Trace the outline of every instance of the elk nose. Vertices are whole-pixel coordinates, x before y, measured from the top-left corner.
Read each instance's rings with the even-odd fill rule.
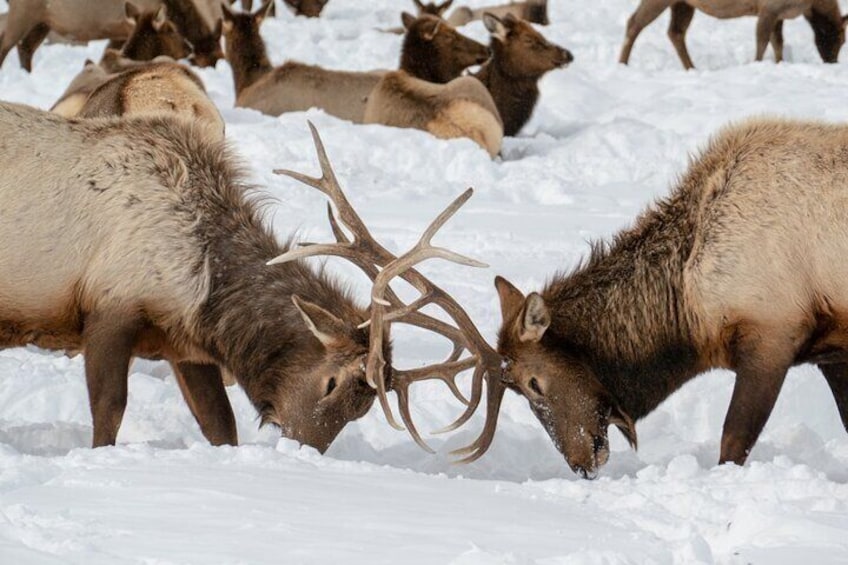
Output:
[[[594,480],[598,475],[597,470],[588,471],[583,467],[578,465],[572,469],[584,479],[590,480]]]
[[[561,65],[567,65],[574,61],[574,58],[571,52],[564,48],[560,48],[560,60],[562,61]]]

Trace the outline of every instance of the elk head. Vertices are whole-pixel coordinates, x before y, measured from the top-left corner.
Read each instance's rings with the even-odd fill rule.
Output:
[[[818,11],[814,7],[806,17],[814,32],[815,43],[818,51],[823,61],[827,63],[836,63],[841,48],[845,41],[845,27],[848,20],[848,16],[840,17],[838,13],[834,14],[828,14]]]
[[[292,8],[296,15],[303,15],[309,17],[319,17],[328,0],[284,0],[286,4]]]
[[[418,10],[418,16],[428,14],[439,17],[443,17],[446,11],[449,9],[453,2],[453,0],[447,0],[439,4],[433,2],[429,2],[425,4],[419,0],[414,0],[414,4]]]
[[[281,387],[275,402],[260,408],[263,418],[280,425],[286,435],[324,450],[347,422],[363,416],[377,396],[390,424],[397,429],[404,429],[395,420],[387,398],[388,390],[396,391],[401,418],[415,441],[428,451],[432,451],[422,440],[411,419],[408,389],[413,382],[430,379],[443,380],[458,399],[466,403],[455,382],[457,375],[476,366],[475,382],[482,379],[487,369],[500,364],[498,354],[484,342],[463,309],[445,292],[413,268],[418,263],[435,257],[478,268],[486,265],[430,243],[436,233],[472,195],[469,188],[433,221],[413,248],[399,257],[392,254],[375,240],[341,190],[316,129],[309,123],[322,169],[322,178],[313,178],[292,171],[278,170],[274,173],[290,176],[326,194],[338,210],[338,221],[330,205],[327,214],[337,242],[332,244],[305,244],[267,262],[272,265],[318,255],[338,256],[351,261],[365,272],[373,281],[369,319],[364,321],[352,310],[337,315],[294,296],[294,304],[314,337],[312,350],[303,355],[323,355],[323,361],[303,363],[314,368],[290,392]],[[435,332],[454,342],[453,351],[445,362],[409,370],[400,370],[391,366],[389,338],[390,328],[395,323],[407,324]],[[411,304],[403,303],[389,286],[396,277],[404,279],[422,294]],[[456,325],[449,323],[418,311],[431,304],[442,309]],[[471,401],[475,408],[479,401],[479,382]],[[352,234],[352,239],[344,232],[342,225]],[[270,407],[281,403],[282,410]],[[467,350],[473,355],[462,358]],[[319,342],[323,349],[315,351]]]
[[[573,55],[567,50],[547,40],[527,22],[519,19],[508,13],[502,20],[487,11],[483,16],[484,24],[491,35],[491,47],[500,67],[511,77],[519,77],[536,78],[551,70],[565,66],[573,61]]]
[[[221,43],[223,24],[223,19],[218,19],[214,27],[208,34],[196,39],[192,44],[192,53],[189,59],[190,63],[199,67],[215,67],[217,61],[225,58]]]
[[[133,32],[126,42],[121,52],[131,59],[142,60],[149,60],[162,55],[170,57],[176,60],[187,57],[191,51],[191,46],[183,37],[172,22],[168,19],[166,5],[161,5],[156,11],[142,12],[132,3],[126,2],[125,7],[126,18],[134,24]]]
[[[402,13],[402,22],[406,31],[402,49],[400,65],[401,69],[423,69],[413,74],[430,82],[446,83],[461,75],[462,71],[470,66],[484,63],[490,56],[489,49],[484,45],[457,32],[455,28],[438,17],[425,14],[417,18],[406,12]]]
[[[593,478],[609,457],[608,426],[612,424],[618,426],[632,446],[636,447],[636,432],[632,419],[621,410],[599,381],[588,363],[581,358],[580,352],[570,350],[550,335],[551,314],[542,296],[535,292],[525,297],[513,284],[498,276],[495,282],[500,301],[503,320],[498,339],[498,352],[506,359],[502,378],[505,385],[527,399],[531,408],[571,468],[585,478]]]

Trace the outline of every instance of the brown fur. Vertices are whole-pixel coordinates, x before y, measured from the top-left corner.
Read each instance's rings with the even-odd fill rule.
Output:
[[[224,143],[210,141],[203,128],[164,116],[118,119],[70,120],[20,105],[0,103],[0,166],[5,171],[0,184],[0,237],[5,243],[0,251],[0,348],[30,343],[53,349],[83,349],[96,446],[114,443],[127,398],[127,369],[132,356],[167,359],[175,368],[180,386],[206,437],[215,444],[237,442],[234,419],[221,382],[219,366],[234,373],[265,421],[279,425],[285,435],[324,451],[346,422],[364,415],[375,398],[361,367],[368,348],[368,330],[356,328],[367,316],[332,279],[300,262],[266,266],[266,261],[286,250],[263,222],[261,209],[248,192],[244,174]]]
[[[283,0],[286,5],[293,10],[296,15],[302,15],[308,17],[319,17],[322,11],[328,2],[328,0]]]
[[[538,82],[546,72],[568,65],[574,58],[568,50],[549,42],[529,24],[510,15],[500,20],[492,14],[484,14],[484,22],[491,35],[491,48],[493,56],[474,76],[484,84],[492,95],[504,125],[504,135],[515,136],[530,118],[539,96]]]
[[[529,0],[520,2],[511,2],[506,4],[473,9],[465,7],[457,7],[446,20],[457,28],[473,21],[482,20],[484,13],[490,13],[502,19],[509,15],[515,18],[548,26],[547,0]]]
[[[783,60],[783,21],[804,15],[814,30],[816,45],[824,62],[837,63],[839,51],[845,40],[844,20],[840,13],[838,0],[643,0],[628,21],[625,40],[621,50],[620,63],[628,64],[633,45],[641,30],[651,23],[667,8],[671,8],[672,12],[668,35],[684,67],[688,69],[694,68],[685,43],[685,36],[696,9],[715,17],[724,19],[745,16],[757,16],[756,45],[756,61],[762,61],[768,44],[772,44],[776,62]]]
[[[607,424],[618,424],[635,445],[636,435],[633,421],[643,417],[687,381],[710,368],[728,368],[736,371],[736,383],[723,430],[720,462],[744,463],[770,413],[789,367],[806,361],[819,363],[832,390],[844,424],[848,427],[848,299],[844,289],[848,251],[848,167],[844,158],[848,148],[848,127],[778,120],[755,120],[723,130],[693,163],[673,193],[642,214],[631,229],[623,231],[609,245],[595,245],[589,259],[572,273],[556,275],[543,291],[526,297],[501,278],[497,282],[504,320],[499,337],[499,350],[508,360],[505,380],[528,401],[573,469],[591,477],[608,458]]]
[[[165,113],[173,113],[193,121],[208,125],[210,133],[214,139],[224,139],[224,121],[219,112],[206,93],[203,83],[197,75],[185,66],[171,62],[161,62],[126,70],[110,78],[91,92],[77,116],[84,118],[145,115]]]
[[[149,61],[159,56],[166,56],[176,60],[186,57],[190,54],[190,46],[176,28],[173,22],[167,19],[167,8],[163,5],[154,11],[141,12],[132,4],[127,4],[126,9],[128,18],[132,19],[135,23],[132,33],[123,46],[121,52],[124,57],[138,61]]]
[[[275,68],[271,66],[259,29],[270,3],[266,3],[253,14],[225,13],[225,36],[227,56],[233,71],[236,93],[236,106],[252,108],[270,115],[275,115],[317,107],[335,116],[358,123],[362,122],[368,95],[386,71],[357,72],[335,71],[291,61]],[[420,22],[410,16],[410,30],[405,37],[400,66],[412,74],[432,81],[445,82],[459,75],[466,67],[488,56],[484,46],[459,34],[449,26],[434,18]]]

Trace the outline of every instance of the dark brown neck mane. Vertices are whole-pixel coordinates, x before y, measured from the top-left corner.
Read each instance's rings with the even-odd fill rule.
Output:
[[[493,57],[481,67],[480,71],[475,75],[488,89],[497,107],[504,125],[504,134],[508,136],[515,136],[530,118],[540,95],[538,84],[540,76],[516,76],[512,73],[502,64],[503,58],[498,56],[498,51],[503,49],[498,41],[492,41]]]

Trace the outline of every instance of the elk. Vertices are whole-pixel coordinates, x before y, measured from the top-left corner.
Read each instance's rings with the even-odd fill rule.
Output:
[[[547,0],[527,0],[522,2],[511,2],[506,4],[473,9],[466,7],[457,7],[446,19],[452,26],[459,27],[471,22],[483,19],[484,13],[489,13],[503,19],[509,15],[515,18],[543,25],[549,25],[547,6]]]
[[[125,0],[101,0],[95,3],[84,0],[65,0],[58,2],[47,0],[21,0],[10,3],[6,26],[0,41],[0,66],[13,47],[17,46],[22,67],[30,72],[32,55],[51,30],[72,40],[85,42],[97,39],[126,40],[132,31],[132,22],[125,17]],[[189,0],[133,0],[133,4],[141,11],[155,11],[162,3],[167,4],[172,18],[177,18],[179,14],[188,10],[196,10],[197,6]],[[186,37],[191,41],[196,55],[199,56],[200,46],[204,44],[199,37],[211,35],[215,32],[204,27],[198,29],[198,38],[190,34]]]
[[[777,63],[783,61],[783,21],[804,15],[814,32],[816,46],[823,61],[827,63],[836,63],[840,49],[845,40],[845,19],[840,13],[837,0],[759,0],[744,2],[725,2],[714,0],[642,0],[636,10],[628,20],[625,38],[620,55],[620,63],[627,64],[634,43],[640,32],[666,9],[671,7],[671,18],[668,35],[685,69],[694,68],[685,43],[686,32],[697,9],[717,18],[725,19],[746,16],[757,16],[756,37],[756,61],[762,61],[767,47],[771,43]]]
[[[267,2],[254,13],[233,13],[224,7],[224,31],[227,56],[233,71],[236,94],[236,106],[251,108],[272,115],[318,107],[337,117],[359,123],[363,120],[367,97],[386,71],[357,72],[335,71],[291,61],[275,68],[271,66],[259,29],[272,2]],[[406,13],[403,20],[409,29],[403,43],[400,68],[422,79],[435,82],[446,82],[460,75],[463,70],[488,58],[488,49],[483,45],[461,35],[451,27],[435,17],[416,19]]]
[[[279,426],[283,435],[324,451],[346,423],[364,415],[377,395],[374,387],[398,391],[402,415],[408,413],[406,389],[414,381],[429,378],[448,380],[441,365],[429,373],[394,371],[390,365],[366,378],[366,367],[392,358],[387,325],[355,303],[338,281],[296,258],[268,266],[268,260],[291,251],[289,244],[281,244],[263,222],[262,206],[251,195],[246,176],[230,149],[190,122],[161,115],[119,119],[71,120],[21,105],[0,102],[0,126],[4,148],[0,155],[5,178],[0,183],[0,232],[5,243],[0,258],[0,347],[34,344],[47,349],[83,351],[93,426],[93,447],[114,444],[127,401],[128,367],[132,356],[167,360],[172,366],[182,392],[205,437],[213,444],[237,444],[235,421],[220,377],[221,367],[234,374],[265,422]],[[314,186],[342,193],[314,127],[313,134],[323,174],[320,180],[285,172]],[[475,262],[427,243],[462,202],[443,213],[425,233],[426,255],[471,264]],[[374,240],[359,221],[355,244],[367,243],[387,271],[395,258]],[[456,337],[458,330],[423,313],[408,313],[408,322]],[[369,354],[371,334],[380,334],[379,355]],[[345,247],[354,260],[366,260],[352,245]],[[344,210],[344,225],[351,226],[352,208]],[[418,274],[415,282],[433,284]]]
[[[213,139],[223,140],[225,125],[219,111],[208,96],[200,78],[188,68],[175,62],[157,62],[129,69],[110,77],[90,93],[76,116],[83,118],[91,118],[115,116],[131,116],[170,113],[206,124]]]
[[[148,61],[160,56],[166,56],[176,60],[186,57],[190,54],[191,48],[172,22],[167,17],[167,9],[164,4],[154,11],[142,12],[131,3],[126,3],[126,16],[135,22],[132,33],[124,44],[121,50],[122,57],[138,61]]]
[[[329,0],[283,0],[288,7],[297,15],[303,15],[309,17],[318,17]],[[241,4],[243,12],[251,12],[253,9],[253,0],[242,0]],[[275,9],[273,5],[269,10],[267,16],[275,16]],[[231,5],[235,0],[229,0]]]
[[[77,115],[87,99],[89,94],[112,76],[101,64],[86,60],[83,69],[77,74],[57,101],[50,109],[50,111],[67,118]]]
[[[848,144],[848,130],[845,126],[775,119],[756,119],[726,128],[711,141],[668,197],[657,202],[609,243],[594,244],[589,257],[570,273],[558,274],[540,291],[525,295],[502,277],[495,280],[503,315],[496,348],[504,363],[501,370],[491,369],[484,378],[490,389],[484,433],[469,447],[456,451],[470,462],[484,454],[493,438],[500,401],[507,387],[523,396],[573,470],[591,479],[609,458],[608,425],[617,425],[634,448],[637,441],[635,424],[689,380],[714,367],[734,370],[736,379],[722,434],[719,463],[744,464],[772,410],[789,367],[803,363],[817,363],[830,387],[844,426],[848,429],[848,297],[844,290],[848,236],[844,227],[848,169],[842,157]],[[472,399],[479,399],[483,376],[474,380]]]
[[[452,4],[454,0],[446,0],[441,3],[437,3],[429,2],[425,4],[419,0],[412,0],[418,11],[419,16],[427,14],[443,18],[446,12]]]
[[[504,127],[504,135],[515,136],[530,118],[539,96],[538,80],[547,72],[567,65],[574,60],[570,51],[548,41],[529,24],[508,14],[502,20],[493,14],[486,13],[483,17],[484,23],[491,35],[492,58],[481,67],[480,71],[473,75],[483,83],[492,95]]]

